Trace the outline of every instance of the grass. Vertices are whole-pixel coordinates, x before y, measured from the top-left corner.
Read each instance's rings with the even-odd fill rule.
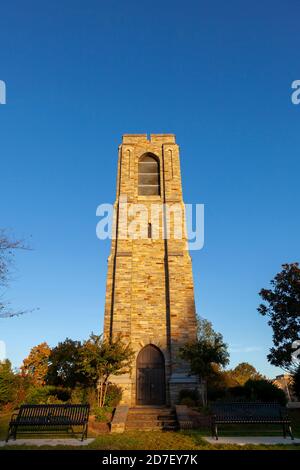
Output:
[[[61,446],[51,447],[47,446],[37,448],[55,450],[61,449],[84,450],[271,450],[294,450],[300,447],[296,445],[274,445],[270,446],[260,445],[259,446],[249,445],[241,447],[237,445],[219,445],[210,444],[203,439],[203,436],[210,434],[206,428],[200,431],[189,431],[167,432],[156,431],[154,432],[128,431],[122,434],[103,434],[95,436],[91,431],[88,436],[96,439],[89,445],[83,447]],[[265,435],[280,435],[281,431],[281,427],[265,429],[267,427],[248,427],[228,426],[220,429],[220,436]],[[0,440],[5,440],[10,414],[0,415]],[[295,437],[300,437],[300,414],[299,410],[294,410],[291,415]],[[21,450],[38,449],[34,446],[14,446],[12,441],[12,445],[1,449],[17,449]],[[51,437],[47,435],[33,436],[36,437]],[[58,437],[64,437],[62,433]]]
[[[4,414],[0,414],[0,440],[4,440],[6,437],[8,428],[8,424],[10,419],[11,413],[6,413]]]

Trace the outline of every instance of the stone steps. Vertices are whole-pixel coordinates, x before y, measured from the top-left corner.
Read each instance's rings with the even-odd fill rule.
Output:
[[[163,430],[174,430],[178,429],[178,424],[175,410],[171,408],[163,407],[148,407],[140,407],[130,408],[127,417],[125,428],[127,430],[142,430],[146,431]]]

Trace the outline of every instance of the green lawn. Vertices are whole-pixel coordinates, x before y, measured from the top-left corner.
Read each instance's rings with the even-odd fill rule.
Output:
[[[39,447],[39,449],[73,449],[75,452],[77,449],[96,450],[165,450],[213,450],[236,449],[240,450],[251,449],[257,449],[261,450],[276,449],[289,450],[299,449],[298,445],[272,446],[250,446],[222,445],[218,444],[217,446],[210,444],[203,440],[203,436],[209,434],[207,429],[199,431],[193,431],[163,432],[157,431],[153,432],[129,431],[122,434],[105,434],[96,436],[95,441],[87,446],[75,448],[71,446],[43,447]],[[232,435],[280,435],[281,429],[277,426],[277,431],[263,427],[259,428],[249,428],[233,426],[220,429],[220,436]],[[10,416],[10,414],[0,416],[0,441],[6,437],[7,427]],[[295,437],[300,437],[300,414],[298,411],[291,413]],[[2,449],[33,449],[38,447],[20,446],[13,446],[13,440],[11,446]],[[49,437],[41,435],[38,437]],[[92,432],[89,437],[93,437]],[[60,437],[65,437],[61,434]]]

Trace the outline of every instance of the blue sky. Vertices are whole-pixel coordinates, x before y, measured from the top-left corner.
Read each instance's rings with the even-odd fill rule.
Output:
[[[0,77],[7,85],[7,105],[0,105],[0,226],[29,241],[34,250],[17,254],[13,283],[5,295],[15,308],[40,309],[22,317],[0,320],[0,339],[6,342],[8,356],[17,367],[33,346],[43,341],[53,345],[67,337],[82,339],[102,328],[107,258],[110,244],[96,239],[96,208],[101,202],[114,202],[118,145],[123,133],[175,133],[180,146],[184,196],[186,203],[205,203],[205,247],[192,253],[197,309],[199,314],[209,319],[231,347],[231,365],[247,360],[269,376],[281,372],[267,364],[266,355],[272,343],[271,330],[256,310],[259,303],[258,293],[280,269],[281,263],[299,260],[300,223],[299,218],[299,137],[300,107],[291,103],[291,82],[300,78],[298,50],[300,5],[297,0],[248,2],[234,1],[115,1],[89,0],[13,1],[1,3],[0,28]]]

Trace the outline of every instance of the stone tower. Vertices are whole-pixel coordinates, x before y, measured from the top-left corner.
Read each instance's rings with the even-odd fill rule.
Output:
[[[176,403],[180,389],[193,389],[199,386],[196,378],[190,375],[189,367],[178,358],[179,347],[196,338],[196,322],[192,268],[185,232],[185,218],[180,169],[179,150],[174,134],[151,134],[149,141],[146,134],[124,134],[122,143],[119,147],[119,153],[114,232],[108,264],[104,329],[105,336],[109,337],[121,333],[130,343],[136,354],[131,375],[113,377],[113,381],[123,388],[123,402],[129,405],[172,404]]]

